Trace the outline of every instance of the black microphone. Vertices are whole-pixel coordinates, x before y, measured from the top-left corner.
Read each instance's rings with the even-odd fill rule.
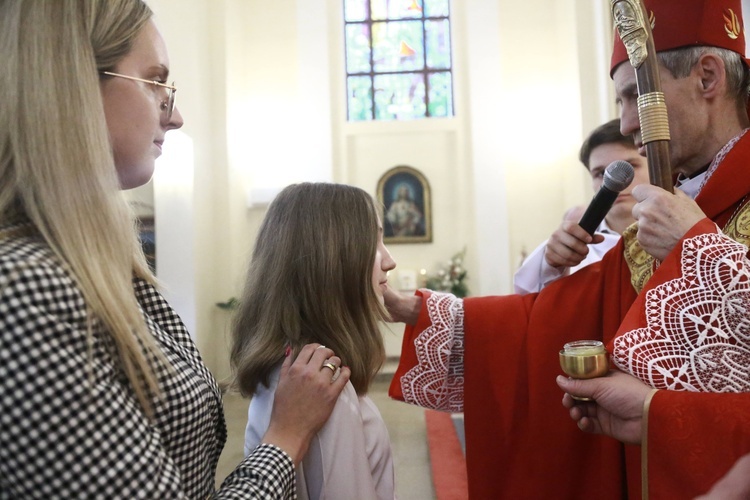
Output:
[[[580,220],[579,225],[593,236],[596,229],[602,221],[614,203],[619,193],[631,184],[634,177],[634,168],[630,163],[621,160],[610,163],[605,170],[603,183],[600,189],[594,197]]]

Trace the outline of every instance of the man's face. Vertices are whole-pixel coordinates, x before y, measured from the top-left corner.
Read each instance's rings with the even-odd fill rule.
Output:
[[[648,165],[646,158],[640,155],[636,148],[617,143],[608,143],[595,147],[591,152],[589,159],[590,174],[592,178],[592,186],[597,193],[602,185],[604,172],[607,166],[615,161],[622,160],[626,161],[634,167],[634,179],[630,185],[620,192],[608,215],[618,217],[629,217],[636,202],[631,193],[633,188],[637,185],[649,182]]]
[[[703,149],[703,141],[708,124],[703,100],[700,95],[701,80],[694,70],[685,78],[675,79],[668,70],[659,64],[660,79],[667,107],[668,120],[671,139],[669,143],[672,170],[688,176],[704,166]],[[622,135],[632,135],[641,155],[645,156],[646,150],[643,144],[637,106],[638,92],[635,71],[628,62],[619,65],[613,75],[617,102],[620,107],[621,131]]]

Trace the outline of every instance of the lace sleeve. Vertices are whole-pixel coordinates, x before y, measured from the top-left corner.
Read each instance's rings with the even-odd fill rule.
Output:
[[[425,302],[430,323],[414,340],[415,348],[418,364],[401,377],[401,387],[405,401],[422,407],[451,412],[463,412],[464,352],[464,317],[463,300],[450,294],[432,293]]]
[[[613,361],[622,370],[632,374],[655,388],[704,392],[747,392],[750,388],[750,320],[748,314],[750,307],[750,262],[747,257],[747,247],[730,239],[715,228],[717,233],[704,234],[684,240],[680,260],[681,276],[657,286],[647,292],[645,302],[646,326],[624,333],[614,343]]]

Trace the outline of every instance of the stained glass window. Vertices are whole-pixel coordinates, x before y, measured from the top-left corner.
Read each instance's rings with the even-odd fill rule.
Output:
[[[454,115],[453,104],[449,0],[344,0],[348,117],[348,121],[389,120],[404,120],[431,117],[448,117]]]

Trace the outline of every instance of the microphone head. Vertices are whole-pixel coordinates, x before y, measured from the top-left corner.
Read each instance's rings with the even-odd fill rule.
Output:
[[[619,160],[613,162],[607,166],[604,173],[603,186],[609,190],[615,192],[620,192],[630,185],[634,177],[634,167],[629,163],[623,160]]]

